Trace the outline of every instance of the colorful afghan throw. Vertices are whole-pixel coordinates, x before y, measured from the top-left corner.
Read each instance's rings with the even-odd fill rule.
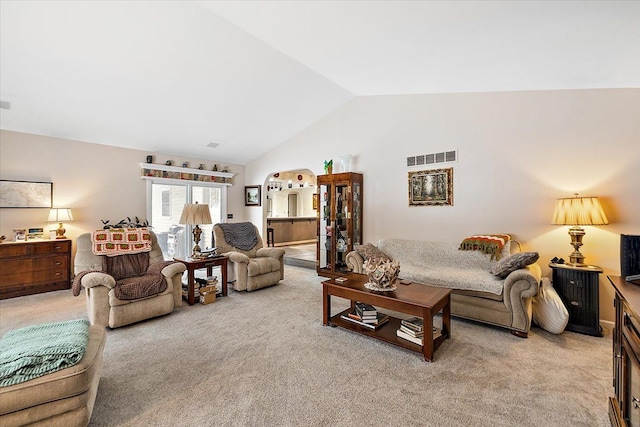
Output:
[[[510,239],[510,235],[506,234],[492,234],[488,235],[475,235],[465,238],[460,245],[459,250],[477,250],[491,255],[491,260],[500,258],[501,252],[504,246]]]
[[[120,229],[115,229],[97,230],[92,232],[92,250],[94,255],[116,256],[126,254],[133,254],[151,251],[152,247],[150,231],[146,228],[122,228]]]

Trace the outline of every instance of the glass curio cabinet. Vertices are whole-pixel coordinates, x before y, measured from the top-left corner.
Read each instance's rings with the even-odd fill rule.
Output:
[[[334,174],[322,175],[317,176],[318,202],[317,224],[318,228],[317,259],[317,271],[320,276],[333,277],[349,272],[345,261],[347,253],[353,250],[354,246],[362,244],[363,234],[362,222],[363,190],[363,174],[347,172]]]

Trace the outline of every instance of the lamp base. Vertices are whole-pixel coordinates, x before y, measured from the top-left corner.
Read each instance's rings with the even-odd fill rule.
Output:
[[[59,226],[59,227],[60,228],[56,229],[56,239],[66,239],[65,232],[66,234],[66,229],[64,228],[62,223],[60,221]]]
[[[202,256],[201,249],[199,245],[199,244],[201,237],[202,231],[197,224],[194,228],[193,230],[193,234],[194,242],[195,244],[193,248],[191,257],[195,259],[199,258]]]
[[[574,252],[571,253],[569,257],[571,264],[575,266],[584,265],[584,255],[581,254],[579,249],[583,245],[582,241],[585,231],[582,227],[575,226],[570,228],[568,233],[571,238],[571,244],[574,248]]]

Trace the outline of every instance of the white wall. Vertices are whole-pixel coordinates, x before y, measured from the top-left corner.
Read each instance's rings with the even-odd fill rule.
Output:
[[[167,160],[173,160],[175,165],[180,165],[185,161],[196,167],[202,162],[210,171],[216,161],[172,156],[135,150],[41,136],[2,130],[0,134],[0,179],[32,181],[53,181],[54,194],[53,201],[55,207],[71,207],[75,221],[65,224],[66,236],[72,239],[85,232],[102,228],[101,219],[109,219],[113,223],[125,218],[137,216],[142,220],[147,219],[146,204],[146,181],[141,178],[140,164],[145,162],[146,155],[154,154],[154,163],[163,164]],[[0,209],[0,233],[11,239],[13,228],[44,227],[48,229],[53,226],[47,223],[48,209]],[[244,221],[244,166],[229,165],[231,172],[236,174],[233,179],[234,185],[228,188],[228,213],[233,213],[235,222]]]
[[[390,96],[358,97],[246,167],[247,181],[262,182],[272,171],[305,168],[322,175],[324,160],[334,158],[334,171],[340,155],[353,153],[353,170],[364,173],[364,240],[374,242],[384,237],[456,242],[473,233],[509,233],[522,242],[524,250],[538,251],[544,275],[549,274],[548,261],[554,256],[567,258],[572,249],[566,227],[552,226],[550,222],[556,198],[578,194],[600,196],[611,224],[600,227],[588,227],[582,250],[587,262],[604,268],[600,289],[602,319],[613,320],[612,291],[605,274],[619,274],[619,233],[640,234],[640,89],[619,89]],[[454,207],[408,207],[407,173],[422,168],[406,166],[406,156],[458,149],[459,161],[446,165],[454,168]],[[262,224],[261,210],[247,211],[247,219]]]

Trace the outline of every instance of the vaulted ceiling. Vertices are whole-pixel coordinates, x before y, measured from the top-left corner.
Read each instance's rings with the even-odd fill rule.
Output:
[[[640,87],[640,2],[632,1],[262,1],[0,1],[0,128],[10,130],[245,165],[357,96],[433,93]]]

